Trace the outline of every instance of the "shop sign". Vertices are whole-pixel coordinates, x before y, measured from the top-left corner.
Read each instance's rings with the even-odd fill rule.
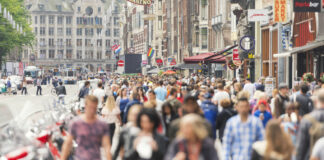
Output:
[[[294,12],[320,12],[321,10],[321,0],[294,0],[294,5],[293,3],[294,8]]]
[[[293,47],[293,45],[290,39],[291,35],[291,27],[289,26],[283,26],[282,33],[282,49],[285,50],[290,50],[288,49]]]
[[[274,22],[286,22],[287,20],[287,0],[274,0]]]
[[[152,0],[126,0],[128,1],[135,4],[142,5],[151,5],[152,4]]]
[[[255,22],[262,21],[267,22],[269,20],[268,11],[267,9],[252,9],[248,10],[248,21],[251,22]]]
[[[233,61],[235,61],[240,60],[239,55],[238,49],[233,49],[233,59],[232,57]]]

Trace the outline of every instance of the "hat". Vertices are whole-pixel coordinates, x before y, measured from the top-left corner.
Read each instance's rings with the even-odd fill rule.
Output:
[[[207,93],[204,94],[204,98],[208,99],[212,98],[212,94],[207,92]]]
[[[281,89],[288,88],[288,85],[285,83],[280,83],[279,86],[279,91]]]
[[[265,100],[259,100],[258,105],[262,104],[266,106],[267,106],[267,101]]]

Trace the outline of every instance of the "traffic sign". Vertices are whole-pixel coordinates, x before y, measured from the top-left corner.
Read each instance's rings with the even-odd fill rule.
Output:
[[[233,49],[233,61],[240,60],[239,55],[238,49],[236,48],[237,49]]]
[[[123,67],[124,65],[124,61],[123,60],[119,60],[117,64],[118,66]]]

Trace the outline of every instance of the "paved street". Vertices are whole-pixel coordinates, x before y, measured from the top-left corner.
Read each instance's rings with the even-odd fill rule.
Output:
[[[28,95],[23,95],[19,92],[18,91],[18,95],[0,95],[0,126],[1,126],[11,120],[17,116],[21,115],[25,115],[29,114],[27,112],[33,112],[40,111],[44,110],[44,107],[48,105],[53,104],[53,102],[57,97],[51,94],[52,85],[46,85],[42,86],[42,96],[36,96],[36,87],[32,85],[27,86]],[[67,85],[66,87],[67,91],[67,95],[65,99],[66,103],[67,103],[73,100],[77,97],[78,89],[77,85]],[[33,111],[30,110],[32,107]],[[28,108],[28,111],[27,109],[23,108]]]

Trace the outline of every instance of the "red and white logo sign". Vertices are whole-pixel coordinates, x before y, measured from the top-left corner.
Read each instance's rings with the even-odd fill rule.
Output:
[[[172,66],[177,64],[175,59],[173,59],[170,63],[171,67]]]
[[[233,62],[236,66],[240,66],[242,63],[239,57],[239,54],[238,49],[233,49]]]
[[[117,65],[121,67],[124,66],[124,61],[123,60],[119,60],[117,64]]]
[[[248,21],[251,22],[259,22],[257,21],[261,22],[260,21],[266,22],[269,21],[269,17],[268,12],[270,12],[266,9],[252,9],[248,10]]]

